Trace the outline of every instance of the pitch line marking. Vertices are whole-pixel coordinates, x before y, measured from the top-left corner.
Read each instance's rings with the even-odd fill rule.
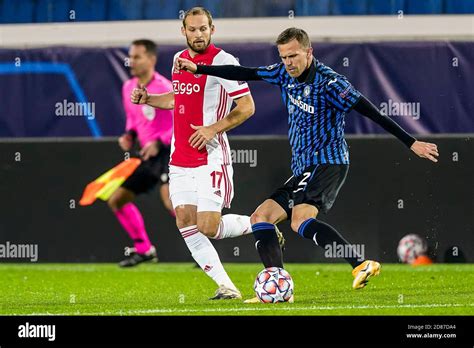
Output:
[[[258,311],[269,311],[273,310],[290,311],[301,311],[308,310],[315,311],[353,309],[390,309],[396,308],[400,309],[407,308],[432,308],[455,307],[474,307],[474,303],[468,304],[426,304],[418,305],[414,304],[400,305],[383,305],[343,306],[320,306],[298,307],[289,306],[277,308],[271,305],[258,304],[258,307],[250,305],[244,307],[234,308],[219,308],[197,309],[157,309],[116,311],[112,312],[81,313],[77,311],[74,313],[51,313],[47,312],[43,313],[19,314],[19,315],[40,316],[45,316],[49,315],[56,316],[72,316],[76,315],[87,316],[98,316],[117,315],[121,313],[124,315],[141,314],[164,313],[189,313],[202,312],[206,313],[221,312],[235,312]]]

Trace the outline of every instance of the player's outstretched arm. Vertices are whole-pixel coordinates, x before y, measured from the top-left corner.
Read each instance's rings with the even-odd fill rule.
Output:
[[[133,88],[130,98],[131,102],[135,104],[146,104],[156,108],[165,109],[169,110],[170,109],[174,109],[174,92],[170,92],[162,94],[149,94],[146,88],[142,85],[138,88]]]
[[[361,114],[371,119],[400,140],[416,154],[420,157],[428,159],[434,162],[438,162],[437,158],[439,155],[436,144],[418,141],[395,122],[387,116],[382,114],[368,99],[363,96],[360,99],[355,105],[353,109],[357,111]]]
[[[214,138],[216,134],[227,131],[236,127],[244,122],[253,115],[255,111],[255,107],[253,99],[251,95],[247,95],[235,100],[237,105],[227,116],[215,123],[209,126],[200,126],[190,125],[195,131],[189,139],[190,145],[200,150],[205,147],[206,144]]]
[[[175,67],[179,70],[185,70],[190,72],[194,74],[198,74],[209,75],[218,77],[229,80],[242,81],[246,81],[259,80],[263,79],[257,74],[257,68],[252,68],[235,65],[198,65],[186,59],[182,58],[177,58],[175,62]]]

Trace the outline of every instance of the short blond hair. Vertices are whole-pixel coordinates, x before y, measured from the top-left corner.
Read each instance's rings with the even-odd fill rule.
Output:
[[[194,7],[190,9],[185,12],[184,17],[182,23],[183,23],[183,27],[186,28],[186,22],[185,24],[186,19],[188,16],[199,15],[206,15],[209,21],[209,26],[212,26],[212,23],[213,21],[211,13],[206,8],[197,6],[199,7]]]

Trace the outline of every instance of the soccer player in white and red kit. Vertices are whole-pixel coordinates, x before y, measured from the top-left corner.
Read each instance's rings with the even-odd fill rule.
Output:
[[[186,72],[173,69],[173,92],[164,94],[149,94],[145,88],[136,88],[131,95],[131,102],[145,104],[164,109],[174,109],[174,120],[170,162],[170,197],[176,213],[177,225],[194,259],[200,266],[219,286],[214,299],[241,298],[241,295],[225,271],[213,246],[208,238],[218,239],[240,236],[251,232],[250,217],[232,214],[221,216],[222,208],[229,207],[233,196],[233,173],[229,143],[225,132],[239,125],[253,115],[255,108],[247,83],[226,80],[209,76],[197,76]],[[238,64],[237,60],[231,55],[211,44],[211,37],[214,32],[211,13],[202,7],[196,7],[187,11],[183,20],[182,34],[186,37],[188,49],[178,52],[174,58],[183,57],[191,60],[198,64]],[[234,109],[230,110],[234,101],[236,105]]]
[[[157,59],[157,48],[155,42],[145,39],[132,41],[129,52],[130,71],[133,77],[124,82],[122,89],[122,99],[126,117],[126,124],[125,133],[119,137],[119,144],[123,151],[131,151],[137,141],[140,146],[140,155],[142,162],[138,167],[112,195],[107,202],[117,219],[133,241],[134,245],[133,251],[123,260],[118,264],[122,267],[131,267],[140,263],[157,259],[157,254],[155,248],[151,243],[145,227],[143,218],[138,208],[133,202],[137,195],[151,191],[158,185],[163,204],[174,216],[174,212],[169,197],[168,168],[172,130],[172,111],[157,109],[147,105],[137,105],[130,102],[130,92],[139,85],[143,84],[153,93],[165,93],[172,90],[172,85],[170,81],[154,70]]]

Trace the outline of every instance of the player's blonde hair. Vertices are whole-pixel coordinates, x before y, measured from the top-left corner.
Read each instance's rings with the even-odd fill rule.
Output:
[[[211,28],[213,20],[211,13],[207,9],[203,7],[198,6],[190,9],[185,12],[184,17],[182,23],[183,23],[183,27],[186,28],[186,19],[188,16],[199,15],[206,15],[209,21],[209,25]]]

